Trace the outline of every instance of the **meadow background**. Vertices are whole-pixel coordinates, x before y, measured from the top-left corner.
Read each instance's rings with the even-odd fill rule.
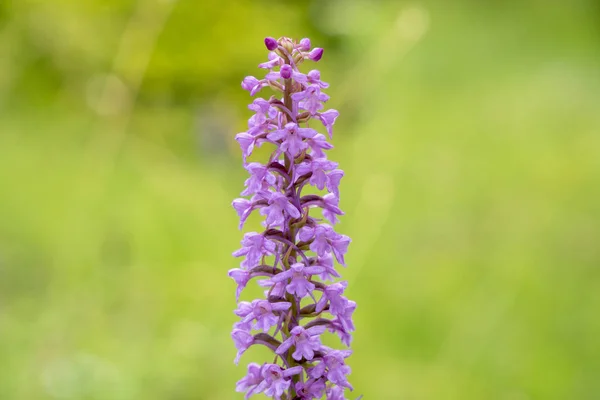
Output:
[[[266,360],[260,349],[247,352],[238,368],[233,365],[235,349],[228,333],[234,320],[234,284],[226,275],[242,235],[230,203],[241,191],[245,175],[234,135],[245,128],[250,98],[239,86],[243,76],[261,73],[255,66],[265,59],[264,36],[310,37],[315,45],[327,49],[318,67],[331,86],[329,106],[340,110],[331,156],[347,171],[341,187],[344,216],[339,230],[353,238],[343,276],[351,282],[347,295],[358,302],[351,381],[365,400],[477,400],[600,399],[600,3],[586,0],[390,1],[364,0],[298,1],[235,0],[0,0],[0,400],[127,400],[242,399],[234,390],[235,381],[245,374],[244,362]]]

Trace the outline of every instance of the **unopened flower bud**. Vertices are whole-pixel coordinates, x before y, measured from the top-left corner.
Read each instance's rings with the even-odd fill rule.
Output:
[[[268,50],[270,51],[274,51],[278,46],[278,44],[277,40],[271,37],[266,37],[264,40],[265,45]]]
[[[299,44],[298,49],[302,51],[309,51],[311,46],[311,42],[310,39],[306,38],[304,38],[300,40]]]
[[[315,62],[319,61],[322,57],[323,53],[324,50],[321,48],[315,48],[308,54],[308,58]]]
[[[292,68],[289,64],[284,64],[281,68],[280,70],[280,74],[283,79],[290,79],[292,75]]]

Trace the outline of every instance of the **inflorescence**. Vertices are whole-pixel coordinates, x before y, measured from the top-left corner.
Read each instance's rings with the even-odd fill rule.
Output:
[[[330,97],[321,91],[330,85],[322,81],[318,69],[303,74],[297,67],[305,61],[320,61],[324,49],[311,47],[310,39],[305,38],[297,42],[285,37],[278,40],[269,37],[264,40],[269,51],[268,60],[258,66],[268,71],[263,79],[247,76],[241,86],[253,96],[268,86],[278,94],[267,99],[257,98],[247,107],[255,113],[248,121],[248,130],[235,135],[243,154],[244,166],[250,175],[241,194],[244,198],[233,200],[233,206],[240,216],[240,230],[253,210],[258,210],[264,218],[265,231],[246,233],[241,242],[242,248],[232,254],[237,257],[244,257],[239,268],[231,269],[228,274],[237,284],[237,308],[234,313],[241,319],[233,325],[232,337],[238,350],[235,364],[249,347],[258,344],[268,347],[276,354],[273,363],[249,363],[246,377],[238,381],[236,391],[245,393],[245,399],[259,392],[279,400],[322,399],[343,400],[345,388],[353,390],[347,379],[350,369],[344,361],[352,351],[333,349],[322,344],[321,335],[326,331],[337,334],[344,345],[349,346],[354,328],[352,316],[357,304],[343,295],[348,282],[334,280],[340,276],[335,267],[336,262],[345,267],[344,257],[351,239],[332,229],[342,212],[339,207],[339,183],[344,174],[336,163],[327,159],[326,151],[333,147],[325,136],[309,126],[312,120],[320,121],[331,140],[333,126],[339,113],[332,109],[321,111]],[[264,298],[249,301],[239,301],[240,293],[252,278],[263,278],[257,282],[265,289]],[[273,145],[274,149],[266,163],[248,161],[254,149],[266,143]],[[307,184],[317,189],[317,194],[301,194]],[[322,219],[308,212],[317,208],[322,210]]]

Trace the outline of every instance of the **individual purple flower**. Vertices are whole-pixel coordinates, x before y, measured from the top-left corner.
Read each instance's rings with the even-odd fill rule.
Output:
[[[251,321],[255,321],[251,328],[268,332],[271,327],[277,325],[280,318],[274,313],[288,310],[291,306],[291,303],[287,302],[278,302],[272,303],[266,300],[254,300],[253,302],[243,306],[244,307],[237,315],[243,318],[239,325],[241,327],[249,327],[251,322]]]
[[[339,273],[335,270],[333,258],[329,253],[321,257],[317,257],[315,264],[320,266],[324,268],[324,270],[320,275],[319,273],[319,278],[323,281],[332,281],[336,278],[340,277]]]
[[[257,387],[257,392],[262,392],[266,395],[276,399],[280,399],[284,392],[290,387],[291,383],[290,377],[294,375],[300,374],[303,370],[301,366],[298,366],[286,369],[282,369],[279,365],[273,364],[265,364],[262,369],[262,374],[263,380]]]
[[[242,198],[238,198],[233,201],[232,205],[236,211],[240,219],[239,229],[243,229],[242,228],[246,220],[249,216],[253,209],[253,204],[250,200]]]
[[[304,91],[296,93],[291,96],[294,101],[299,103],[299,107],[307,111],[312,115],[315,115],[318,111],[324,107],[323,102],[329,101],[329,96],[321,92],[319,85],[314,84],[308,86]]]
[[[266,239],[264,235],[255,232],[251,232],[245,234],[241,242],[242,248],[233,253],[234,257],[246,256],[245,260],[240,264],[243,268],[251,268],[258,264],[263,256],[274,254],[277,245],[270,240]]]
[[[344,390],[342,387],[333,385],[335,386],[328,387],[326,391],[326,396],[327,400],[346,400],[345,396],[344,395]]]
[[[261,191],[267,191],[270,186],[276,186],[276,178],[273,173],[269,172],[268,168],[260,163],[253,162],[246,165],[246,170],[250,173],[250,177],[245,181],[245,185],[246,189],[241,193],[244,196],[252,195],[257,193]]]
[[[285,340],[276,350],[276,354],[282,354],[289,350],[293,345],[295,349],[291,356],[296,360],[300,361],[303,357],[307,360],[312,360],[314,356],[314,352],[320,349],[322,347],[319,337],[325,330],[325,326],[316,326],[306,329],[301,326],[295,326],[290,333],[290,337]]]
[[[247,107],[256,113],[257,123],[263,123],[270,117],[274,117],[274,115],[269,115],[271,110],[272,110],[271,105],[269,102],[261,98],[258,98],[253,101],[254,102]]]
[[[340,350],[326,349],[325,354],[317,365],[309,369],[308,373],[311,378],[315,379],[324,376],[330,381],[341,387],[346,387],[352,390],[352,386],[348,382],[346,376],[350,374],[351,370],[350,367],[345,364],[345,358],[349,357],[352,353],[350,350]]]
[[[252,101],[254,102],[247,107],[256,112],[248,121],[248,128],[247,134],[254,137],[269,130],[278,127],[272,122],[277,116],[277,111],[269,102],[261,98],[259,98]]]
[[[297,396],[303,399],[320,399],[325,391],[326,387],[325,380],[320,378],[316,379],[311,378],[304,382],[297,382],[295,386]]]
[[[351,333],[356,329],[352,320],[352,315],[356,308],[356,303],[350,300],[346,303],[346,307],[343,313],[338,314],[330,323],[327,327],[328,331],[337,334],[340,339],[345,345],[350,346],[352,338]]]
[[[352,353],[351,351],[331,350],[323,357],[323,362],[327,367],[327,379],[340,386],[352,389],[352,386],[348,382],[346,376],[350,374],[351,368],[345,364],[344,359],[350,356]]]
[[[339,207],[339,200],[337,196],[332,193],[327,193],[323,198],[323,215],[331,224],[335,224],[339,222],[337,216],[344,214]]]
[[[332,183],[329,182],[328,172],[336,168],[338,164],[323,158],[313,159],[308,162],[303,163],[297,166],[296,171],[297,175],[303,175],[311,172],[311,177],[309,178],[309,182],[320,190],[324,189],[327,184],[328,188],[333,186],[336,181]]]
[[[246,301],[242,301],[238,303],[238,307],[237,308],[234,312],[237,316],[241,317],[245,317],[253,311],[253,307],[252,303]]]
[[[239,301],[239,299],[241,292],[246,286],[250,279],[250,274],[248,271],[237,268],[228,270],[228,275],[235,281],[237,285],[236,294],[236,301]]]
[[[267,85],[265,81],[260,81],[256,78],[252,76],[248,76],[243,80],[242,84],[242,88],[245,90],[249,91],[251,96],[253,96],[260,91],[263,87]]]
[[[239,144],[241,148],[243,156],[244,161],[251,155],[255,144],[256,138],[252,135],[246,132],[241,132],[236,135],[235,139]]]
[[[308,128],[301,128],[296,123],[290,122],[285,125],[282,129],[275,130],[267,135],[267,138],[273,141],[277,141],[282,140],[281,146],[281,150],[288,153],[292,156],[296,156],[301,150],[305,149],[309,145],[302,139],[313,138],[317,133],[314,129]]]
[[[251,346],[254,341],[254,337],[249,333],[245,330],[241,329],[234,329],[231,335],[234,341],[235,345],[238,350],[236,357],[234,361],[236,365],[237,365],[242,354]]]
[[[342,282],[334,283],[326,287],[323,293],[321,298],[316,306],[316,311],[319,312],[324,309],[327,304],[329,304],[329,311],[334,315],[344,314],[350,302],[344,297],[342,295],[347,286],[347,282]]]
[[[283,64],[284,60],[274,52],[269,52],[268,57],[269,61],[258,65],[259,68],[267,69],[271,69],[277,66],[281,66]]]
[[[283,224],[285,219],[284,213],[293,218],[300,218],[300,213],[297,208],[293,205],[285,195],[277,192],[272,192],[268,201],[268,206],[264,207],[260,210],[261,214],[266,216],[265,224],[268,226],[279,226]]]
[[[315,286],[309,279],[311,275],[319,274],[324,272],[325,268],[321,266],[307,266],[303,263],[295,263],[287,270],[274,276],[271,280],[273,282],[283,282],[289,280],[290,284],[287,284],[286,289],[287,292],[296,296],[301,299],[314,290]]]
[[[333,126],[339,114],[338,110],[331,109],[319,114],[318,112],[317,117],[322,123],[325,127],[327,131],[330,138],[331,140],[332,136]]]
[[[334,147],[328,142],[323,134],[318,134],[311,138],[306,140],[306,144],[307,143],[311,150],[311,155],[315,158],[326,158],[325,154],[322,150],[329,150]]]
[[[327,326],[327,330],[332,333],[336,334],[340,339],[343,344],[347,346],[350,346],[352,339],[351,331],[344,328],[339,322],[334,320]]]
[[[250,398],[254,394],[258,393],[257,388],[258,386],[264,379],[261,373],[262,368],[259,364],[255,363],[249,363],[247,371],[247,375],[243,378],[238,381],[236,385],[236,392],[246,392],[245,399]]]
[[[350,240],[347,236],[336,233],[328,224],[321,224],[314,227],[304,226],[299,233],[299,238],[303,241],[308,241],[312,238],[314,238],[313,242],[310,245],[310,249],[315,252],[318,256],[322,256],[332,252],[340,264],[345,265],[344,255],[347,251]]]
[[[271,129],[277,126],[273,124],[268,120],[259,123],[258,120],[257,115],[253,115],[248,121],[248,131],[244,133],[246,133],[254,138],[254,144],[260,144],[257,140],[257,136],[266,133]]]
[[[327,178],[328,178],[326,183],[327,187],[327,189],[337,197],[339,198],[339,185],[341,180],[344,175],[344,172],[340,169],[336,169],[328,173]]]
[[[321,88],[328,88],[329,86],[330,85],[320,80],[321,78],[320,71],[316,70],[311,70],[307,75],[308,81],[310,84],[314,84],[317,85]]]
[[[352,319],[352,315],[356,308],[356,302],[350,300],[346,300],[343,310],[339,310],[339,311],[334,320],[335,321],[339,322],[346,332],[351,332],[355,330],[355,327]]]

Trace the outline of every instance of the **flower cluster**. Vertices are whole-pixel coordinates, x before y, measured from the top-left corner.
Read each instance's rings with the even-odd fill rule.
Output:
[[[234,313],[241,319],[233,326],[232,337],[238,350],[235,363],[250,346],[260,344],[269,348],[276,354],[273,363],[249,364],[246,376],[237,383],[237,391],[245,393],[247,398],[260,392],[275,399],[295,400],[314,399],[344,400],[344,390],[353,388],[347,380],[350,369],[344,361],[352,351],[332,349],[322,344],[321,335],[326,331],[337,334],[345,345],[349,346],[354,328],[352,316],[357,304],[343,296],[348,282],[334,282],[339,276],[334,262],[345,266],[344,256],[351,241],[347,236],[337,233],[333,228],[342,212],[339,207],[339,185],[344,173],[335,162],[328,160],[325,152],[333,147],[324,135],[308,125],[310,121],[319,121],[330,138],[338,112],[332,109],[324,111],[324,104],[329,98],[322,90],[329,86],[321,80],[320,71],[312,70],[305,75],[297,67],[306,60],[319,61],[324,53],[322,48],[311,48],[310,40],[306,38],[296,42],[284,37],[277,40],[266,37],[265,44],[269,52],[268,61],[258,66],[268,71],[262,80],[249,76],[242,81],[242,88],[254,95],[268,86],[278,94],[267,99],[256,98],[248,107],[255,114],[248,120],[248,131],[237,134],[236,139],[242,150],[245,168],[250,176],[245,182],[244,197],[232,202],[240,218],[240,230],[254,209],[264,216],[264,231],[246,233],[241,242],[242,248],[232,254],[243,258],[240,267],[228,271],[237,284],[237,308]],[[252,278],[261,278],[258,282],[265,290],[265,298],[239,302],[240,293]],[[249,162],[254,149],[266,143],[272,144],[274,150],[266,163]],[[301,194],[306,185],[313,186],[323,194]],[[322,219],[309,214],[316,208],[321,209]]]

